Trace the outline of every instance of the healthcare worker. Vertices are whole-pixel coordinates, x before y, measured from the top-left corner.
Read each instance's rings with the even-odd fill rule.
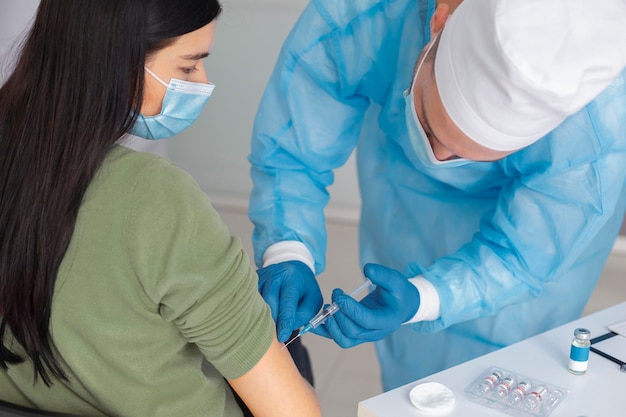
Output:
[[[323,212],[335,169],[343,165],[356,146],[361,203],[360,254],[365,273],[378,287],[358,304],[337,289],[332,297],[342,309],[315,332],[332,338],[344,348],[375,340],[385,391],[539,333],[579,317],[594,287],[620,228],[626,204],[626,78],[623,71],[626,60],[626,4],[621,0],[604,0],[592,3],[581,0],[467,0],[463,3],[429,0],[315,0],[310,3],[286,40],[258,110],[250,158],[253,183],[249,215],[255,226],[253,239],[262,295],[271,306],[281,341],[315,314],[323,303],[316,277],[325,269],[326,232]]]

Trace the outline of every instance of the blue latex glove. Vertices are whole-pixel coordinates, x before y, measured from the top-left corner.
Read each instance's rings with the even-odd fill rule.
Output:
[[[323,299],[320,288],[312,271],[307,265],[299,261],[288,261],[271,265],[257,270],[259,281],[258,285],[259,291],[264,299],[270,307],[273,318],[277,325],[277,338],[282,342],[286,342],[293,331],[306,324],[322,307]]]
[[[333,302],[337,303],[340,309],[337,313],[329,318],[326,323],[312,330],[315,334],[334,339],[337,344],[345,349],[362,343],[380,340],[399,328],[402,323],[412,318],[417,311],[420,303],[420,296],[418,291],[412,283],[400,272],[377,264],[367,264],[364,268],[364,275],[370,279],[376,286],[375,290],[358,302],[344,293],[341,289],[334,289],[332,296]]]

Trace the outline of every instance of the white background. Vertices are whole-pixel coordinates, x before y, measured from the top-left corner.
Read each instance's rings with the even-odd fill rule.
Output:
[[[180,139],[170,142],[170,156],[173,161],[191,172],[220,208],[246,208],[251,186],[248,158],[250,150],[250,138],[254,116],[264,88],[268,80],[283,41],[308,1],[304,0],[223,0],[223,11],[219,19],[216,38],[212,54],[206,61],[207,72],[210,80],[216,84],[216,88],[200,119],[189,129],[180,135]],[[356,222],[360,205],[354,161],[352,157],[347,164],[337,172],[335,184],[331,188],[331,201],[327,213],[331,220],[346,219]]]
[[[173,162],[190,172],[210,196],[217,207],[223,209],[245,210],[252,185],[249,175],[249,164],[247,160],[250,150],[250,137],[254,115],[282,43],[306,4],[307,0],[222,0],[223,12],[219,19],[216,38],[211,56],[205,62],[209,78],[217,87],[205,109],[196,123],[177,137],[167,140],[167,154]],[[37,7],[39,0],[0,0],[0,82],[4,80],[10,60],[7,54],[12,44],[28,26]],[[327,213],[332,220],[347,220],[351,223],[357,222],[360,200],[357,184],[354,159],[352,157],[346,165],[336,173],[336,181],[330,190],[332,197]],[[159,143],[161,150],[165,143]]]

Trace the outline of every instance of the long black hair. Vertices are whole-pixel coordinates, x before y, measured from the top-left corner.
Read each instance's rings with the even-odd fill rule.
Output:
[[[153,53],[173,43],[179,36],[197,30],[215,19],[221,11],[218,0],[42,0],[33,25],[10,76],[0,90],[0,363],[4,369],[25,360],[12,350],[9,331],[33,362],[35,382],[39,376],[47,386],[52,384],[52,377],[68,380],[56,357],[50,331],[51,303],[57,272],[71,239],[83,196],[96,171],[111,148],[132,126],[142,103],[145,60]]]

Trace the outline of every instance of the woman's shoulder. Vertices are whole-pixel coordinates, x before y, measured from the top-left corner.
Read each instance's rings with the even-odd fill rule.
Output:
[[[115,144],[103,161],[102,168],[109,169],[108,167],[114,167],[117,169],[131,170],[138,172],[146,169],[183,171],[166,158],[157,154],[143,151],[139,151],[121,144]]]
[[[163,157],[149,152],[140,152],[121,145],[116,145],[105,158],[93,179],[83,199],[83,206],[86,208],[92,204],[102,207],[113,207],[111,208],[144,206],[145,211],[153,208],[177,210],[194,208],[213,211],[207,195],[200,187],[195,179],[187,172]]]
[[[188,172],[174,164],[165,157],[149,152],[142,152],[131,149],[122,145],[115,145],[113,149],[108,154],[98,172],[96,180],[103,180],[112,181],[127,186],[140,183],[145,186],[151,183],[160,184],[164,187],[171,186],[177,188],[181,187],[195,189],[199,189],[197,182]]]

